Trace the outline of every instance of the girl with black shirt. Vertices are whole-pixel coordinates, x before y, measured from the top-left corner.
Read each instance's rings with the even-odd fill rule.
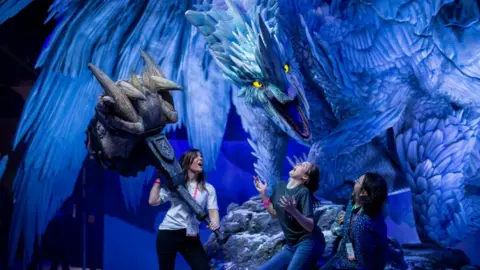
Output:
[[[259,268],[261,270],[278,270],[285,269],[292,270],[311,269],[323,254],[325,247],[325,240],[322,233],[315,224],[313,206],[313,192],[318,189],[319,170],[313,163],[305,162],[295,166],[290,172],[290,178],[288,183],[282,181],[277,183],[272,195],[270,198],[266,195],[267,183],[263,183],[258,177],[254,177],[254,183],[257,190],[258,190],[266,208],[272,218],[277,218],[280,224],[286,240],[286,244],[281,251]]]

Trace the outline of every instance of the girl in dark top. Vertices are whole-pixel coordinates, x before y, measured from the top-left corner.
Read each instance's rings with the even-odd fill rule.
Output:
[[[387,230],[386,225],[382,211],[383,206],[387,198],[387,184],[383,177],[378,174],[372,173],[367,173],[358,179],[355,183],[352,199],[347,206],[346,213],[343,219],[342,238],[337,252],[334,257],[327,262],[321,269],[367,269],[371,270],[384,269],[386,265],[386,253],[388,245],[387,238]]]
[[[292,270],[311,269],[322,255],[325,248],[325,240],[322,233],[315,225],[312,198],[312,193],[318,189],[319,172],[317,167],[308,161],[295,166],[290,172],[290,178],[288,183],[282,181],[277,184],[270,199],[266,196],[267,182],[263,183],[258,177],[254,177],[254,184],[260,195],[268,212],[273,218],[277,218],[280,224],[286,240],[286,244],[283,249],[258,269],[265,270],[269,269],[276,270],[288,269]]]

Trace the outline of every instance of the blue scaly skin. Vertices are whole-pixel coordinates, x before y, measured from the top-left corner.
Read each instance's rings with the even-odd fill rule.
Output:
[[[349,197],[347,181],[355,178],[366,171],[377,171],[392,178],[403,178],[412,191],[416,226],[421,240],[449,247],[480,229],[480,198],[468,189],[478,186],[478,160],[470,157],[479,155],[476,145],[478,114],[476,110],[480,97],[474,90],[480,86],[480,55],[471,53],[479,50],[478,42],[472,42],[479,33],[479,5],[465,2],[454,5],[448,1],[403,1],[390,5],[384,1],[332,1],[330,5],[315,0],[285,1],[226,1],[225,5],[216,1],[198,12],[188,11],[186,17],[205,37],[209,48],[220,69],[240,90],[234,101],[242,118],[242,123],[252,137],[252,146],[258,159],[255,169],[263,178],[277,180],[279,176],[272,173],[283,162],[287,139],[283,134],[311,147],[308,158],[322,168],[322,196],[338,201]],[[294,114],[299,115],[299,121],[294,120]],[[263,121],[255,121],[257,116]]]

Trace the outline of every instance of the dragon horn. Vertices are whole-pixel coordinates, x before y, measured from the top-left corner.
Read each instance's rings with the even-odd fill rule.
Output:
[[[155,76],[165,78],[165,76],[160,70],[151,56],[147,54],[144,50],[141,50],[140,53],[145,62],[145,66],[146,70],[144,72],[148,73],[149,76]]]
[[[127,96],[122,90],[118,89],[116,85],[103,71],[96,67],[92,64],[88,64],[89,69],[91,70],[95,77],[99,82],[107,95],[111,97],[116,101],[113,107],[116,113],[121,117],[128,121],[134,122],[138,122],[138,116],[133,106]]]
[[[132,85],[139,90],[143,92],[142,86],[140,81],[136,75],[135,74],[133,70],[131,70],[130,73],[131,78],[130,80]]]
[[[122,81],[124,80],[117,82],[117,86],[119,86],[124,91],[127,96],[133,100],[146,100],[146,98],[144,94],[139,90],[127,81]]]
[[[160,91],[181,90],[183,90],[183,88],[174,82],[164,78],[155,76],[150,77],[150,80],[151,78],[153,85],[153,89],[151,90]]]
[[[145,69],[142,74],[142,78],[145,86],[151,90],[156,91],[162,91],[179,90],[184,89],[172,81],[166,79],[164,74],[160,70],[154,61],[152,57],[145,52],[146,51],[141,50],[141,55],[145,62]]]

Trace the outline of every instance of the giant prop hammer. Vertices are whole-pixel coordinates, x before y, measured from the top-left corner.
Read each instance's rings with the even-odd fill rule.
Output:
[[[166,179],[164,186],[172,192],[176,193],[191,209],[199,220],[211,224],[208,215],[192,197],[185,188],[184,173],[179,163],[175,157],[173,149],[165,136],[162,132],[166,124],[178,122],[178,115],[173,106],[173,99],[170,91],[183,89],[180,86],[166,78],[149,55],[142,51],[140,52],[145,62],[145,70],[141,76],[137,76],[132,72],[129,80],[112,81],[103,71],[89,63],[90,69],[105,91],[99,98],[98,103],[95,109],[95,114],[88,127],[86,144],[90,157],[94,159],[103,167],[115,171],[124,176],[133,176],[150,165],[155,166]],[[224,243],[224,238],[218,229],[214,231],[219,243]]]

